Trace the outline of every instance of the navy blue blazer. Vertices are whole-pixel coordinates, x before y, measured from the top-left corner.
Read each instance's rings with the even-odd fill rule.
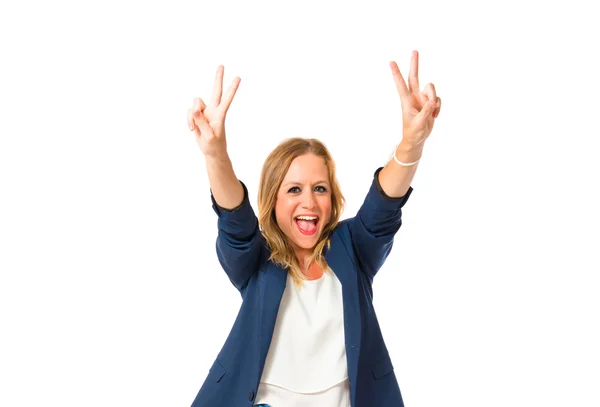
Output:
[[[218,258],[231,282],[239,291],[243,300],[240,310],[226,341],[213,363],[191,407],[249,407],[253,405],[271,341],[279,306],[286,284],[287,271],[269,260],[269,251],[259,228],[257,218],[249,202],[246,186],[242,183],[244,194],[243,203],[232,211],[219,207],[211,195],[214,210],[218,216],[218,234],[216,245]],[[331,245],[324,255],[327,263],[342,283],[345,340],[352,407],[400,407],[404,405],[391,360],[384,342],[372,302],[372,281],[391,250],[394,236],[401,226],[401,210],[411,194],[412,186],[402,198],[390,198],[381,188],[378,177],[382,167],[375,172],[373,181],[365,199],[356,216],[339,222],[330,237]]]

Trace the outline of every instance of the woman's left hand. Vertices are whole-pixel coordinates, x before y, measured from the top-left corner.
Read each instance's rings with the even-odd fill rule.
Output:
[[[429,136],[433,128],[435,120],[439,114],[441,107],[441,99],[437,97],[434,85],[431,82],[426,85],[422,93],[419,88],[418,71],[418,53],[416,50],[412,52],[408,84],[408,88],[396,62],[391,61],[390,65],[397,89],[399,93],[401,102],[403,121],[403,136],[402,143],[413,149],[416,148],[422,148],[425,141]]]

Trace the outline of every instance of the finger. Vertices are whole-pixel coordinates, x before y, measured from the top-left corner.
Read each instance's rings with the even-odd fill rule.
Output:
[[[207,119],[202,112],[199,112],[199,113],[195,115],[194,120],[198,127],[200,132],[203,137],[211,138],[213,136],[213,132],[212,129],[209,124]]]
[[[432,114],[433,118],[437,118],[439,115],[439,114],[441,107],[441,100],[438,96],[437,99],[436,107],[433,112]]]
[[[191,114],[192,122],[194,126],[193,130],[197,130],[195,134],[200,135],[199,132],[203,130],[199,127],[202,119],[206,121],[203,111],[206,107],[202,99],[198,98],[194,98],[193,106],[191,109]]]
[[[436,101],[437,99],[436,91],[434,86],[432,83],[428,83],[425,88],[424,90],[425,92],[424,93],[428,96],[428,100],[431,101]]]
[[[236,77],[233,81],[231,85],[230,85],[220,106],[219,107],[223,114],[226,114],[230,106],[238,88],[242,78]]]
[[[418,62],[419,56],[418,51],[414,50],[411,55],[410,69],[409,74],[408,86],[410,92],[418,92],[420,88],[419,86],[418,73]]]
[[[196,114],[203,111],[206,107],[205,103],[199,98],[194,98],[192,110],[193,110],[194,116],[198,115]]]
[[[436,102],[434,101],[430,101],[423,105],[423,106],[421,110],[415,119],[417,123],[418,126],[424,126],[426,120],[427,121],[432,115],[432,113],[436,107]]]
[[[195,128],[196,127],[194,121],[194,111],[191,107],[187,112],[187,120],[190,131],[193,131]]]
[[[402,104],[408,97],[408,89],[406,85],[405,81],[402,75],[396,62],[392,61],[389,64],[392,71],[393,78],[400,97]]]
[[[224,71],[224,67],[223,65],[219,65],[217,69],[215,80],[213,87],[213,89],[212,102],[214,106],[219,106],[221,100],[222,92],[222,84]]]

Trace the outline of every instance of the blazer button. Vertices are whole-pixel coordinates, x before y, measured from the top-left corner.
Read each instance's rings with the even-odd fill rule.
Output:
[[[254,393],[252,390],[249,394],[249,401],[253,401],[254,399],[255,394]]]

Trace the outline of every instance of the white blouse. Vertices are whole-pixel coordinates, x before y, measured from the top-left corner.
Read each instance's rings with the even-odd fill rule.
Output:
[[[328,268],[320,279],[304,281],[302,287],[297,287],[289,273],[279,308],[271,342],[257,393],[255,404],[268,404],[274,407],[283,407],[297,405],[301,400],[325,407],[349,407],[349,386],[344,335],[342,288],[340,281],[332,270]]]

